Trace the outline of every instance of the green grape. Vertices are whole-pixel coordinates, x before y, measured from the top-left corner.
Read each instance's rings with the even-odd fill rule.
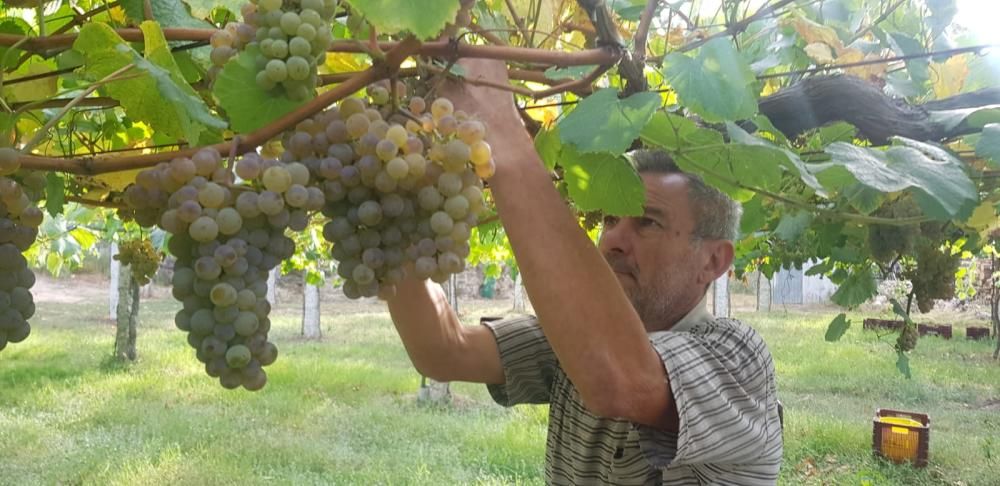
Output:
[[[317,39],[317,30],[319,26],[312,25],[311,23],[302,23],[298,28],[296,32],[296,37],[305,40],[308,44],[309,50],[306,52],[310,54],[313,49],[312,42]]]
[[[3,147],[5,148],[0,148],[0,176],[6,176],[16,173],[20,168],[20,164],[19,159],[20,153],[14,149]]]
[[[376,226],[382,219],[382,210],[381,206],[378,202],[369,200],[362,203],[358,208],[358,216],[362,223],[368,226]]]
[[[296,36],[290,40],[288,46],[290,55],[295,56],[304,57],[309,55],[311,50],[311,46],[308,39],[300,36]]]
[[[394,180],[400,180],[406,177],[410,173],[410,168],[406,160],[396,157],[386,163],[385,170]]]
[[[286,80],[288,75],[286,63],[278,59],[273,59],[268,61],[265,68],[267,75],[270,79],[272,81],[276,83]]]
[[[431,216],[430,221],[431,229],[438,235],[447,235],[451,233],[453,229],[454,221],[450,215],[443,211],[437,211]]]
[[[206,216],[202,216],[192,222],[188,229],[191,238],[198,242],[208,242],[216,239],[219,231],[218,225],[213,218]]]
[[[490,146],[487,142],[481,140],[473,143],[470,147],[470,159],[474,165],[478,166],[487,165],[492,159],[492,150]]]
[[[266,169],[262,177],[262,181],[266,189],[275,193],[284,193],[292,185],[292,179],[291,175],[285,167],[279,166],[274,166]],[[271,214],[267,211],[262,211],[266,214]]]
[[[431,105],[431,112],[435,119],[439,119],[445,116],[450,115],[454,112],[453,104],[446,98],[436,98]]]
[[[307,79],[312,71],[308,61],[304,58],[299,56],[293,56],[288,58],[286,62],[287,70],[287,74],[290,79],[299,81]]]
[[[298,13],[289,11],[282,14],[280,21],[280,27],[285,34],[289,36],[294,36],[302,22]]]
[[[397,124],[393,124],[388,127],[385,137],[398,147],[403,147],[406,145],[409,135],[404,127]]]
[[[230,347],[225,354],[227,364],[232,368],[241,368],[247,365],[251,359],[251,352],[245,345],[236,345]]]

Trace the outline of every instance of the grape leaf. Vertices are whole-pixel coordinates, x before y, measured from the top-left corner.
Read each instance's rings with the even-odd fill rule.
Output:
[[[584,211],[594,211],[599,210],[611,215],[628,216],[642,215],[645,199],[645,190],[642,180],[631,164],[625,157],[608,153],[579,154],[571,145],[565,145],[560,159],[570,196],[578,207]]]
[[[168,27],[209,28],[214,28],[210,23],[194,18],[180,0],[150,0],[153,17],[160,25]],[[122,0],[121,4],[128,17],[138,22],[145,20],[144,8],[145,0]]]
[[[197,134],[204,129],[202,122],[214,127],[220,122],[210,115],[201,99],[184,92],[172,78],[170,72],[152,62],[145,60],[106,24],[88,23],[81,30],[73,47],[84,55],[85,60],[84,73],[91,79],[100,79],[131,63],[136,63],[139,74],[148,74],[112,82],[100,89],[104,94],[118,100],[130,119],[148,123],[155,131],[177,139],[185,138],[193,143],[197,142]],[[162,34],[153,22],[146,26],[151,44],[155,49],[157,33],[162,42]],[[174,99],[170,103],[159,102],[161,98]]]
[[[534,145],[544,164],[548,170],[553,170],[555,166],[559,161],[562,153],[563,146],[560,140],[558,126],[554,126],[550,129],[541,131],[535,136]]]
[[[851,323],[846,317],[846,313],[841,313],[833,319],[829,325],[825,335],[825,340],[828,342],[834,342],[839,341],[849,328]]]
[[[721,38],[717,38],[703,45],[695,59],[680,53],[673,53],[666,56],[663,74],[676,91],[682,103],[688,108],[709,121],[733,120],[750,118],[757,113],[757,94],[754,89],[756,80],[749,66],[729,40]]]
[[[767,218],[767,212],[763,205],[762,197],[757,196],[742,204],[743,212],[740,222],[740,231],[743,236],[749,235],[759,230],[766,224]]]
[[[564,143],[574,144],[581,153],[602,152],[621,154],[626,151],[648,123],[660,104],[660,97],[657,93],[647,92],[635,94],[623,100],[619,100],[616,89],[601,89],[581,101],[576,108],[562,119],[559,124],[560,136]]]
[[[858,147],[847,143],[837,142],[827,147],[826,151],[832,158],[831,162],[813,165],[814,171],[824,173],[833,171],[823,184],[828,186],[827,182],[846,185],[851,182],[851,177],[845,176],[844,171],[848,172],[856,181],[874,190],[885,193],[897,192],[909,189],[913,191],[915,197],[924,213],[933,218],[945,220],[953,217],[964,218],[976,207],[979,197],[975,186],[963,169],[963,164],[948,152],[933,145],[897,137],[897,144],[885,150]]]
[[[219,100],[219,105],[228,115],[232,129],[240,133],[252,132],[300,106],[303,102],[293,101],[286,97],[281,90],[275,90],[279,93],[266,91],[258,86],[256,80],[257,69],[255,60],[258,54],[255,46],[249,46],[246,50],[227,62],[217,79],[213,88],[213,94]]]
[[[63,211],[63,207],[65,203],[65,181],[62,175],[54,172],[49,172],[46,174],[45,203],[45,207],[51,216],[55,216]]]
[[[593,71],[598,66],[592,65],[584,65],[578,66],[562,67],[554,66],[546,70],[544,74],[546,78],[554,80],[577,80],[581,79]]]
[[[760,171],[767,167],[774,166],[773,162],[776,162],[796,175],[804,183],[819,195],[825,197],[827,196],[826,191],[814,175],[806,166],[799,156],[792,151],[778,147],[750,134],[732,122],[726,122],[727,131],[731,141],[748,146],[757,147],[758,159],[746,162],[752,174],[762,175],[767,178],[774,177],[772,173],[766,170]],[[769,182],[779,183],[779,176],[769,180]],[[738,177],[742,178],[742,174],[734,174]],[[745,155],[737,153],[737,157]],[[765,184],[758,187],[766,187]]]
[[[13,17],[0,18],[0,33],[7,34],[11,34],[20,36],[25,35],[32,31],[31,25],[21,18]],[[15,68],[18,60],[25,51],[6,46],[0,46],[0,65],[3,69],[8,70]]]
[[[192,16],[199,18],[208,18],[213,9],[221,7],[235,14],[240,14],[241,10],[241,5],[246,2],[242,0],[184,0],[190,8]]]
[[[976,152],[977,156],[985,158],[992,162],[992,166],[996,167],[1000,166],[1000,124],[995,123],[989,124],[984,127],[979,140],[976,146]]]
[[[801,210],[794,214],[787,214],[782,217],[778,225],[774,230],[774,234],[784,241],[792,242],[798,239],[812,221],[813,217],[812,213],[804,210]]]
[[[156,81],[157,86],[164,99],[177,108],[180,122],[184,130],[186,140],[197,142],[204,127],[211,127],[219,129],[227,128],[227,124],[213,115],[199,96],[187,83],[168,46],[162,31],[156,22],[146,21],[139,25],[144,34],[145,54],[149,61],[142,59],[135,51],[130,49],[135,65],[150,74]]]
[[[436,0],[432,2],[424,2],[408,0],[346,0],[351,7],[360,13],[382,34],[392,34],[407,31],[424,40],[436,36],[447,24],[455,20],[459,7],[459,0]]]
[[[911,370],[909,364],[909,358],[906,353],[901,351],[897,351],[897,356],[896,367],[898,371],[902,374],[908,379],[912,378]]]
[[[640,133],[640,137],[646,144],[670,150],[676,150],[681,148],[720,144],[724,142],[722,134],[715,130],[699,127],[690,119],[661,111],[656,112]]]
[[[847,279],[840,284],[837,290],[831,297],[831,301],[843,307],[850,308],[854,308],[864,303],[876,294],[877,287],[873,273],[869,267],[865,266],[863,267],[854,267]]]

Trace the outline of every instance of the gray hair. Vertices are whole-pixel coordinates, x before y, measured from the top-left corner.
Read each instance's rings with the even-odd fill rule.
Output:
[[[699,175],[683,172],[666,152],[655,150],[637,150],[630,153],[630,158],[637,171],[642,173],[680,174],[687,180],[689,204],[691,208],[695,226],[692,237],[698,240],[725,240],[734,241],[738,238],[742,206],[723,192],[705,183]]]

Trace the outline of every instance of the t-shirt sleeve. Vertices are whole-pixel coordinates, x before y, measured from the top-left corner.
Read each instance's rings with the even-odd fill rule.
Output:
[[[549,403],[553,381],[558,366],[558,362],[535,317],[525,316],[486,323],[495,336],[505,377],[505,383],[498,385],[491,384],[487,386],[492,397],[499,405],[510,406],[518,404],[536,404]]]
[[[653,467],[665,468],[683,465],[716,464],[740,464],[780,462],[782,450],[780,425],[778,421],[773,360],[761,337],[748,326],[724,321],[700,326],[690,332],[665,332],[651,338],[652,345],[662,359],[679,414],[679,430],[675,434],[639,424],[635,425],[639,433],[640,448]]]

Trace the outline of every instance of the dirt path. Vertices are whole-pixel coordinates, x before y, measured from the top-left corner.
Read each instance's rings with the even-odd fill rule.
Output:
[[[56,279],[39,271],[36,275],[36,284],[31,290],[36,303],[70,303],[91,302],[102,299],[108,299],[108,291],[109,281],[101,276],[85,274]]]

